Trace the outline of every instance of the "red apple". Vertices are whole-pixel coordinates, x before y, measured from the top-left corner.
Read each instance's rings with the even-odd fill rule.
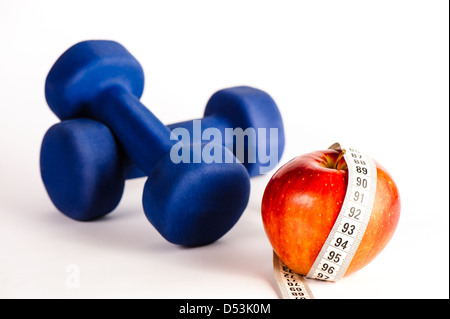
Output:
[[[304,275],[308,273],[333,227],[339,213],[346,194],[348,179],[348,170],[342,151],[330,150],[323,150],[297,157],[280,168],[273,176],[266,187],[262,201],[262,219],[267,236],[275,252],[284,263],[295,272]],[[345,274],[345,276],[362,268],[372,261],[383,249],[392,238],[399,220],[400,212],[400,199],[398,190],[391,176],[382,166],[375,162],[377,169],[377,185],[375,199],[372,213],[364,235],[356,252]]]

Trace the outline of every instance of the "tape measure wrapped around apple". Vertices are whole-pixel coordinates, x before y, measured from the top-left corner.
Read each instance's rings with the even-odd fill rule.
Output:
[[[274,174],[266,187],[262,202],[262,218],[266,233],[275,253],[281,261],[295,273],[317,279],[335,281],[366,266],[383,250],[393,236],[400,217],[400,196],[396,185],[387,170],[371,159],[353,148],[342,147],[338,144],[334,144],[328,149],[299,156],[284,165]]]

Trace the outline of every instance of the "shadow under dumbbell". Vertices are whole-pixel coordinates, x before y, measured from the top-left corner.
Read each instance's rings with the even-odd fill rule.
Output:
[[[54,237],[62,246],[67,245],[65,253],[69,259],[77,260],[84,257],[87,251],[95,257],[89,262],[102,264],[104,256],[132,256],[131,261],[138,259],[137,268],[150,264],[153,269],[158,269],[183,267],[181,269],[204,269],[211,274],[231,276],[243,276],[257,280],[271,281],[271,249],[267,242],[261,222],[258,194],[251,198],[250,203],[241,219],[231,231],[222,238],[210,245],[195,248],[173,245],[164,240],[154,228],[147,222],[136,199],[142,190],[143,180],[134,180],[128,183],[123,201],[114,214],[89,222],[76,223],[62,214],[57,214],[52,210],[44,214],[46,218],[38,220],[46,225],[46,236]],[[258,184],[264,178],[256,178],[254,184]]]

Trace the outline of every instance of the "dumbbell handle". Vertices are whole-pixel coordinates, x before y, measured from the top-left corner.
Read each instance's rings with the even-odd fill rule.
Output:
[[[219,130],[222,134],[222,136],[226,136],[224,134],[226,128],[234,128],[231,123],[228,123],[227,119],[221,117],[213,116],[208,116],[197,120],[201,121],[201,133],[203,134],[204,130],[211,128],[215,128]],[[146,174],[128,158],[125,159],[125,165],[126,179],[130,179],[139,178],[146,176]],[[189,120],[191,121],[186,121],[167,125],[167,128],[171,131],[176,128],[185,128],[192,138],[194,131],[193,124],[194,120]]]
[[[176,141],[170,139],[170,131],[159,119],[154,116],[152,112],[141,103],[137,97],[130,93],[125,88],[118,86],[113,86],[106,89],[98,95],[93,103],[96,104],[86,108],[86,111],[89,117],[104,123],[113,131],[130,158],[143,172],[147,176],[149,176],[157,162],[168,153]]]

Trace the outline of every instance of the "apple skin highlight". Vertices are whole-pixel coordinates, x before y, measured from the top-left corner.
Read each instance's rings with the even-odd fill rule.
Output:
[[[265,189],[262,201],[262,219],[266,234],[275,252],[284,264],[297,273],[303,275],[308,273],[328,236],[340,212],[346,193],[348,181],[348,172],[346,164],[341,152],[334,150],[322,150],[299,156],[282,166],[272,177]],[[384,248],[393,236],[399,220],[401,204],[398,189],[389,173],[382,166],[375,162],[377,169],[377,186],[374,205],[370,219],[360,244],[345,274],[345,276],[362,268],[371,262]]]

